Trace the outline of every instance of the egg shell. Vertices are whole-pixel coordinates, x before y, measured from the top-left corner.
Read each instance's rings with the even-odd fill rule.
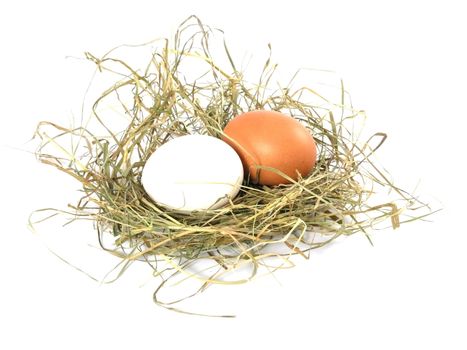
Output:
[[[244,166],[244,171],[249,174],[250,182],[265,185],[275,185],[291,183],[288,179],[276,172],[265,169],[259,169],[258,166],[270,167],[278,170],[294,180],[298,180],[299,174],[303,177],[307,176],[316,164],[317,151],[315,142],[310,131],[294,118],[275,111],[258,110],[244,113],[232,119],[224,129],[224,140],[232,146],[238,153]]]
[[[146,192],[156,203],[166,208],[183,212],[188,212],[219,208],[225,205],[237,195],[243,180],[243,166],[237,153],[225,142],[217,138],[204,135],[186,135],[171,140],[160,146],[148,159],[143,169],[141,181]]]

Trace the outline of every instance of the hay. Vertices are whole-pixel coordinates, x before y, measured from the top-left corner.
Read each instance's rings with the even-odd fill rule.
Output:
[[[163,276],[168,270],[171,276],[185,274],[203,281],[199,291],[212,284],[243,283],[252,279],[262,264],[273,270],[292,265],[291,255],[308,256],[311,250],[322,247],[340,236],[367,232],[387,221],[395,229],[404,221],[411,221],[428,214],[420,214],[420,209],[427,209],[426,205],[393,184],[386,173],[375,164],[374,153],[386,139],[385,133],[376,133],[367,141],[358,140],[354,128],[362,117],[362,112],[353,108],[347,101],[345,89],[341,86],[341,100],[333,102],[310,87],[292,88],[292,84],[274,89],[270,88],[276,68],[268,57],[257,84],[249,82],[237,68],[226,45],[222,47],[227,67],[214,62],[210,47],[210,38],[220,32],[204,25],[194,15],[181,24],[173,41],[162,39],[145,45],[155,45],[146,67],[134,67],[115,56],[115,49],[99,58],[88,52],[85,57],[96,65],[98,71],[114,75],[114,82],[92,105],[91,119],[74,129],[44,121],[39,124],[35,135],[41,142],[36,154],[39,160],[75,178],[80,184],[84,196],[66,212],[77,220],[94,220],[102,248],[122,258],[122,267],[136,260],[146,260],[162,278],[161,288],[168,278]],[[145,192],[140,182],[141,173],[146,160],[160,145],[174,137],[195,133],[221,137],[223,128],[230,119],[243,112],[255,109],[277,110],[293,116],[313,133],[319,151],[317,165],[310,175],[291,184],[272,187],[253,185],[245,181],[238,196],[225,208],[187,214],[167,210],[155,204]],[[128,119],[123,128],[118,128],[112,120],[101,115],[101,106],[117,101],[119,113]],[[190,270],[194,262],[207,259],[220,267],[208,277]],[[251,267],[251,275],[234,281],[225,279],[226,274],[246,265]],[[206,71],[196,78],[190,78],[188,61],[197,61]],[[372,195],[390,191],[391,199],[375,202]],[[155,292],[154,301],[170,309],[176,301],[161,302]],[[114,238],[110,246],[103,243],[108,234]],[[271,265],[270,258],[279,258],[280,264]],[[402,211],[410,214],[401,220]]]

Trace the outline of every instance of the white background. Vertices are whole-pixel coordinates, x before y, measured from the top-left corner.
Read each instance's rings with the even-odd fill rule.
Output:
[[[78,1],[22,1],[0,3],[0,92],[1,226],[0,349],[162,348],[221,349],[257,348],[374,349],[466,349],[467,310],[465,200],[465,143],[467,80],[465,35],[467,27],[462,1],[251,1]],[[287,68],[310,67],[332,69],[343,77],[356,105],[369,114],[368,128],[390,134],[379,156],[398,182],[412,190],[420,180],[418,192],[442,211],[431,218],[432,222],[418,222],[372,234],[376,247],[371,247],[363,236],[355,235],[313,254],[309,261],[299,260],[297,268],[279,273],[275,278],[264,278],[243,286],[214,288],[198,300],[221,313],[236,313],[236,319],[215,319],[181,315],[152,305],[150,283],[143,288],[131,272],[115,285],[101,286],[56,258],[44,246],[46,231],[57,231],[64,241],[73,230],[77,245],[95,244],[95,235],[88,226],[59,228],[59,221],[42,228],[35,235],[25,227],[29,212],[40,207],[64,207],[76,183],[48,167],[38,164],[32,155],[16,149],[32,149],[28,142],[38,121],[46,119],[66,123],[78,109],[89,76],[81,61],[64,58],[90,51],[99,54],[120,43],[138,43],[160,36],[171,36],[179,22],[191,14],[198,14],[205,23],[223,29],[237,53],[266,54],[266,43],[273,43],[274,60]],[[93,254],[74,257],[73,262],[89,268],[103,254],[97,250]]]

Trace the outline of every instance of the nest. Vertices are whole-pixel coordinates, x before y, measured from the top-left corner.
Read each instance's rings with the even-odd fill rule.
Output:
[[[75,219],[90,219],[94,221],[102,248],[121,258],[124,267],[135,261],[144,260],[152,266],[156,275],[163,279],[153,298],[159,304],[172,309],[175,301],[160,301],[157,296],[165,282],[176,275],[195,277],[202,282],[199,291],[212,284],[241,283],[251,280],[263,265],[273,270],[294,265],[290,258],[297,254],[307,258],[311,250],[325,246],[340,236],[368,232],[381,224],[397,228],[401,222],[421,217],[413,212],[426,207],[413,196],[394,185],[386,172],[376,165],[373,155],[387,137],[384,133],[377,133],[362,142],[354,128],[364,116],[362,111],[354,109],[342,85],[338,86],[340,99],[333,102],[309,86],[293,88],[291,83],[284,87],[272,88],[276,67],[268,56],[257,82],[252,82],[237,68],[225,42],[215,48],[223,64],[218,63],[212,56],[211,37],[223,34],[201,23],[199,19],[193,16],[180,25],[173,40],[162,39],[141,45],[152,50],[145,66],[134,67],[117,56],[120,49],[133,50],[136,46],[117,47],[99,58],[88,52],[84,56],[96,66],[96,75],[107,73],[114,81],[93,103],[89,118],[78,127],[71,128],[44,121],[39,124],[36,133],[40,145],[36,153],[40,161],[70,175],[80,183],[82,198],[67,211]],[[312,174],[290,184],[271,187],[255,185],[245,180],[238,196],[223,208],[189,213],[171,211],[155,204],[145,192],[140,182],[142,170],[147,159],[160,145],[175,137],[188,134],[205,134],[220,138],[224,127],[232,118],[244,112],[258,109],[279,111],[294,117],[313,133],[318,149],[318,160]],[[196,261],[208,261],[218,268],[207,275],[192,268]],[[246,265],[250,267],[250,276],[226,280],[226,275]],[[401,221],[402,211],[412,213]],[[386,197],[378,196],[372,197],[376,193],[385,193]]]

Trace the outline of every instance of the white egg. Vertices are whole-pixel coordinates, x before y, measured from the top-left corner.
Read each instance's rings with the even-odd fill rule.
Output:
[[[173,139],[160,146],[148,159],[143,169],[141,182],[148,195],[158,204],[167,208],[185,212],[199,210],[216,209],[225,205],[237,195],[243,180],[243,168],[241,160],[233,148],[223,141],[214,137],[203,135],[188,135]]]

